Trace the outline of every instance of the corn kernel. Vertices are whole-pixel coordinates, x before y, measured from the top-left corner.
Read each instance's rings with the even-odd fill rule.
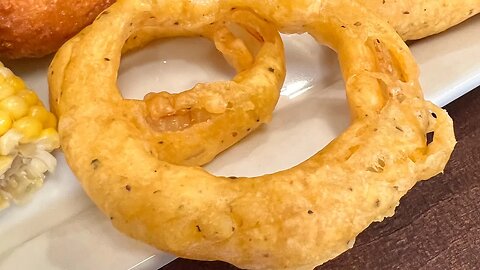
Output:
[[[2,100],[6,98],[15,94],[16,93],[16,89],[10,85],[5,83],[0,83],[0,100]]]
[[[26,116],[18,120],[13,123],[13,128],[19,132],[24,136],[21,141],[21,143],[28,143],[34,140],[39,136],[41,132],[43,127],[41,122],[38,120],[30,116]]]
[[[14,120],[19,119],[26,115],[28,112],[28,104],[21,98],[17,96],[11,96],[1,101],[0,102],[0,109],[2,109],[5,111],[9,112],[11,116]]]
[[[10,117],[9,113],[2,111],[0,111],[0,136],[2,136],[4,134],[11,128],[12,124],[12,120]]]
[[[41,122],[45,126],[46,126],[49,116],[50,112],[47,111],[44,107],[39,105],[34,105],[36,106],[32,106],[29,110],[28,116],[31,116],[35,118]]]
[[[26,88],[26,86],[22,79],[16,76],[12,76],[10,80],[9,79],[9,84],[14,88],[18,90],[21,90]]]
[[[45,123],[44,121],[44,127],[47,128],[56,128],[57,126],[57,120],[56,116],[53,113],[49,112],[48,113],[48,117],[46,121]]]
[[[38,99],[37,95],[32,91],[28,89],[26,89],[21,91],[16,95],[24,99],[26,103],[30,106],[37,104],[39,100]]]
[[[45,138],[58,136],[58,132],[53,128],[47,128],[42,130],[39,137],[41,138]]]
[[[47,151],[51,151],[59,147],[60,145],[60,141],[58,132],[54,129],[52,128],[48,128],[43,130],[42,130],[40,134],[39,139],[47,139],[45,140],[47,141],[43,142],[44,146]]]

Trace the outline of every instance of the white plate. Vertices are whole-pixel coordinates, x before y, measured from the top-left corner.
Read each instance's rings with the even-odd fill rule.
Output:
[[[157,269],[174,258],[124,236],[112,229],[108,219],[101,215],[84,194],[65,162],[62,153],[58,152],[59,165],[55,174],[49,176],[45,185],[27,206],[13,207],[0,213],[0,269]],[[220,156],[207,166],[208,170],[219,175],[258,175],[291,167],[311,156],[347,127],[349,119],[342,84],[335,55],[326,48],[320,48],[309,36],[287,36],[285,41],[289,71],[283,93],[272,122]],[[228,79],[233,73],[209,42],[199,39],[178,39],[159,42],[139,52],[124,57],[120,73],[119,84],[125,96],[140,98],[147,92],[169,89],[178,91],[192,87],[196,82]],[[422,73],[421,79],[426,97],[441,105],[445,105],[480,84],[480,16],[473,19],[443,34],[414,43],[411,47],[421,67]],[[46,69],[50,59],[4,63],[26,80],[29,86],[37,90],[43,100],[47,101]]]

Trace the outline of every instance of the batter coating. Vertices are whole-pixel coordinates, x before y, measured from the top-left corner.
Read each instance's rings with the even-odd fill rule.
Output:
[[[380,17],[386,20],[397,32],[404,40],[415,40],[441,32],[453,26],[458,24],[480,12],[480,0],[387,0],[356,0],[361,4],[375,12]]]
[[[260,1],[254,0],[199,1],[168,1],[120,0],[93,24],[65,45],[56,56],[50,70],[50,84],[60,118],[59,129],[63,149],[69,164],[89,196],[110,219],[116,228],[130,236],[182,257],[206,260],[223,260],[248,269],[311,269],[352,247],[356,236],[373,222],[392,215],[401,197],[419,181],[429,178],[441,172],[448,160],[455,144],[452,122],[447,113],[424,99],[418,81],[418,69],[408,48],[391,27],[356,2],[347,0]],[[129,101],[122,99],[115,83],[123,42],[137,34],[148,35],[160,32],[166,36],[193,31],[221,20],[227,12],[243,12],[251,10],[286,33],[308,33],[337,51],[346,85],[346,91],[352,114],[352,125],[325,148],[306,161],[291,169],[260,177],[232,179],[214,176],[199,167],[175,165],[163,151],[169,151],[169,143],[164,150],[145,139],[137,124],[142,115],[124,109]],[[189,129],[200,131],[210,127],[198,124],[179,132],[178,136]],[[427,142],[426,135],[434,132],[433,142]],[[180,151],[194,151],[197,144]],[[251,82],[262,82],[261,76]],[[106,56],[113,61],[104,62]]]

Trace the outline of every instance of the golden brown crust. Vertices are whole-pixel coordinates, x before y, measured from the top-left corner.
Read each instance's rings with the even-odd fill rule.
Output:
[[[62,1],[38,0],[34,1],[20,0],[2,0],[0,3],[0,58],[9,58],[40,57],[55,51],[66,41],[87,25],[91,23],[98,14],[113,3],[115,0],[90,0],[84,1],[80,0]]]
[[[49,79],[52,101],[60,118],[59,130],[66,159],[88,195],[111,220],[114,226],[125,234],[182,257],[207,260],[223,260],[247,269],[311,269],[352,247],[355,237],[371,223],[392,215],[401,198],[417,182],[442,172],[455,144],[452,121],[446,112],[423,99],[418,79],[418,68],[408,48],[391,27],[353,0],[243,0],[165,1],[119,0],[105,15],[68,42],[58,52],[51,66]],[[160,132],[159,136],[166,136],[161,150],[156,142],[147,140],[145,133],[132,119],[139,111],[121,97],[115,81],[124,40],[140,29],[153,26],[163,29],[163,36],[175,36],[181,28],[188,33],[217,22],[227,13],[245,12],[251,10],[286,33],[310,33],[316,40],[337,50],[346,85],[346,91],[353,117],[350,127],[326,147],[304,162],[290,169],[261,177],[232,179],[214,176],[199,167],[185,165],[180,156],[204,148],[202,134],[213,134],[220,130],[230,130],[231,125],[242,123],[240,117],[217,125],[195,125],[177,132],[174,137],[168,137],[171,132]],[[262,64],[264,68],[233,80],[242,83],[269,85],[277,68]],[[183,159],[188,165],[201,164],[204,160]],[[427,143],[426,134],[434,131],[434,141]],[[211,159],[222,149],[209,148]],[[263,108],[260,102],[251,105],[243,108]],[[242,14],[238,16],[249,22],[253,21]],[[263,50],[268,54],[279,55],[271,50]],[[143,41],[150,37],[137,36]],[[171,151],[182,144],[186,146]]]
[[[415,40],[441,32],[479,13],[480,11],[480,0],[428,0],[424,1],[412,0],[356,0],[361,4],[375,12],[379,16],[387,21],[399,34],[405,40]]]

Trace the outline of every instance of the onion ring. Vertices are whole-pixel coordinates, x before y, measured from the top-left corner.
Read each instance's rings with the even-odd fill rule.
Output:
[[[51,81],[50,102],[52,110],[62,115],[62,103],[59,103],[60,98],[80,98],[75,94],[71,96],[65,86],[69,82],[54,79],[69,73],[63,69],[80,70],[76,60],[83,66],[85,76],[94,75],[97,81],[91,81],[91,86],[104,85],[105,89],[98,92],[98,96],[92,97],[97,101],[94,106],[111,106],[111,102],[120,102],[123,106],[117,114],[126,116],[124,120],[133,123],[132,129],[136,130],[154,147],[150,150],[157,158],[177,164],[199,165],[209,162],[220,152],[232,145],[264,123],[269,121],[273,110],[278,100],[285,73],[283,46],[280,36],[274,27],[250,14],[243,12],[236,12],[230,20],[220,25],[200,22],[196,25],[180,24],[175,17],[163,25],[173,26],[173,30],[157,29],[156,37],[178,35],[188,36],[201,35],[211,38],[219,49],[239,73],[232,82],[220,82],[196,85],[193,89],[179,94],[157,93],[148,94],[144,101],[132,100],[122,100],[114,80],[120,58],[119,52],[126,38],[131,37],[127,42],[130,46],[141,46],[151,40],[138,33],[130,34],[140,28],[118,23],[119,33],[100,43],[96,37],[87,41],[95,45],[86,45],[87,40],[81,36],[96,36],[88,33],[96,30],[88,29],[64,46],[63,52],[68,51],[72,55],[60,54],[56,56],[51,68]],[[254,58],[243,42],[232,34],[226,27],[232,23],[243,25],[252,33],[256,35],[257,41],[262,47]],[[90,62],[88,67],[83,65],[83,56],[76,56],[75,48],[88,46],[96,52],[81,51],[86,54],[95,53],[98,60]],[[107,11],[96,24],[108,24],[111,20],[102,17],[112,17]],[[85,91],[84,101],[92,99],[90,92]],[[157,24],[156,16],[152,15],[149,24]],[[125,14],[125,21],[133,21],[131,14]],[[105,70],[103,74],[91,72],[97,69]],[[106,32],[111,31],[109,26],[104,28]],[[256,24],[247,22],[247,18]]]
[[[425,1],[407,0],[356,0],[361,4],[375,12],[380,17],[388,21],[397,32],[404,40],[414,40],[424,38],[424,37],[439,33],[453,26],[458,24],[480,12],[480,0],[462,0],[458,1],[446,0],[429,0]]]
[[[56,56],[50,70],[50,84],[60,121],[59,128],[63,149],[69,164],[92,200],[111,219],[114,226],[125,234],[182,257],[205,260],[223,260],[247,269],[308,269],[329,260],[353,246],[354,238],[371,223],[392,215],[401,197],[419,181],[440,173],[447,162],[455,144],[452,121],[446,112],[423,99],[418,80],[418,69],[408,48],[391,27],[353,0],[258,1],[254,0],[198,1],[159,1],[121,0],[107,10],[108,14],[103,16],[62,48]],[[234,14],[251,10],[286,33],[308,33],[337,51],[346,85],[346,91],[352,114],[352,122],[349,128],[322,150],[306,161],[288,170],[260,177],[232,179],[214,176],[199,167],[171,164],[169,156],[152,155],[152,149],[157,149],[138,130],[128,115],[142,114],[133,110],[123,115],[118,103],[122,101],[114,84],[122,42],[104,33],[120,33],[123,42],[128,35],[138,33],[149,34],[164,31],[176,22],[192,30],[216,22],[232,9]],[[426,134],[434,132],[433,142],[427,141]],[[106,55],[113,60],[107,63],[100,61]],[[196,128],[195,124],[181,132]]]

